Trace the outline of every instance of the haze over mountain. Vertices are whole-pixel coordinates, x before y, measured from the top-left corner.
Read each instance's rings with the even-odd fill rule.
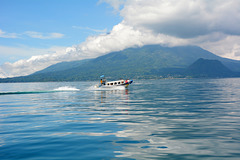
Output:
[[[223,58],[215,55],[199,47],[193,46],[171,47],[165,47],[158,45],[147,45],[147,46],[135,48],[129,48],[122,51],[109,53],[109,54],[93,59],[69,62],[64,62],[53,65],[45,69],[28,76],[12,78],[2,79],[1,82],[15,82],[20,81],[24,82],[35,81],[67,81],[90,80],[94,80],[98,79],[100,75],[105,74],[109,79],[124,78],[156,78],[179,77],[229,77],[235,77],[240,70],[240,61]],[[205,67],[210,67],[211,72],[204,74],[201,69],[205,64]],[[215,73],[221,73],[223,74],[212,74]],[[215,61],[208,61],[213,60]]]

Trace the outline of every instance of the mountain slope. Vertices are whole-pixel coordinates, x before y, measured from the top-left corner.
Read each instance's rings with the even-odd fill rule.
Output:
[[[200,58],[187,68],[186,71],[187,75],[189,75],[193,77],[231,77],[235,76],[235,73],[229,69],[219,61],[217,60],[211,60]]]
[[[129,67],[135,67],[137,66],[144,70],[164,68],[184,68],[188,66],[198,59],[200,58],[209,59],[213,59],[221,61],[225,65],[229,68],[234,71],[240,71],[240,61],[233,60],[220,57],[199,47],[194,46],[172,47],[173,48],[167,47],[163,47],[159,45],[149,45],[139,48],[132,48],[126,49],[122,51],[109,53],[109,54],[90,60],[85,60],[69,62],[62,62],[51,66],[37,73],[41,73],[54,71],[58,71],[65,70],[78,67],[85,63],[86,67],[90,66],[93,67],[95,66],[102,67],[105,69],[108,67],[120,66],[126,68],[124,69],[129,69]]]
[[[15,82],[19,81],[23,82],[36,81],[67,81],[90,80],[94,80],[98,79],[99,75],[105,74],[108,78],[113,79],[122,77],[123,78],[156,78],[162,76],[162,75],[167,76],[170,74],[174,74],[176,73],[181,74],[182,71],[200,58],[212,60],[218,60],[226,66],[233,71],[240,71],[240,61],[232,60],[220,57],[199,47],[194,46],[172,47],[163,47],[159,45],[149,45],[138,48],[132,48],[126,49],[122,51],[117,52],[113,52],[103,56],[97,58],[84,61],[64,62],[49,67],[44,70],[40,71],[28,76],[4,79],[0,80],[2,82]]]

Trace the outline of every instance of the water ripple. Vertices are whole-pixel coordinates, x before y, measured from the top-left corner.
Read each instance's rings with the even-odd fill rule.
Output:
[[[9,84],[0,84],[2,91],[7,92],[13,90],[42,90],[58,88],[62,86],[72,86],[68,88],[78,88],[77,92],[56,92],[37,94],[28,94],[8,95],[0,96],[0,159],[116,159],[182,159],[235,160],[239,159],[240,139],[240,103],[239,99],[240,93],[240,86],[239,79],[188,79],[178,80],[162,80],[138,81],[130,86],[129,90],[113,90],[99,91],[89,90],[89,86],[93,86],[94,82],[48,83],[43,83],[15,84],[12,86]]]

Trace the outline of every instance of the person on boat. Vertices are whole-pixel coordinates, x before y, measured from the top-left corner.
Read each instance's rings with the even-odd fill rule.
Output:
[[[103,80],[101,78],[100,82],[102,86],[103,83]]]
[[[102,84],[105,85],[106,81],[105,77],[104,79],[103,77]]]

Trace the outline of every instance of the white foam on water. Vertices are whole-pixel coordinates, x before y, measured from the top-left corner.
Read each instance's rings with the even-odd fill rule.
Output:
[[[74,87],[64,86],[62,87],[60,87],[53,90],[55,91],[77,91],[81,90]]]

